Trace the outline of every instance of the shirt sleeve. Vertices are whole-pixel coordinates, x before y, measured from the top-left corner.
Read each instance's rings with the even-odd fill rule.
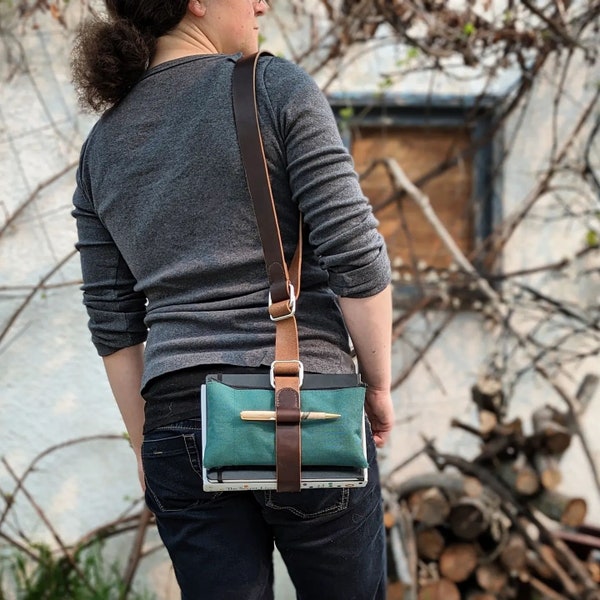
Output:
[[[136,281],[111,237],[99,218],[89,197],[85,192],[85,187],[82,180],[82,167],[81,162],[77,175],[77,186],[73,198],[74,209],[72,213],[76,220],[78,239],[76,247],[80,254],[83,282],[83,301],[89,317],[88,325],[93,342],[100,356],[106,356],[120,349],[144,342],[147,336],[147,330],[144,323],[146,299],[144,294],[135,290]]]
[[[344,297],[368,297],[382,291],[391,282],[391,268],[384,240],[377,229],[378,222],[367,199],[362,192],[351,156],[343,145],[331,107],[313,79],[299,67],[282,59],[270,59],[264,73],[264,85],[283,143],[293,200],[297,203],[309,232],[309,241],[318,257],[321,267],[328,272],[330,288],[338,295]]]

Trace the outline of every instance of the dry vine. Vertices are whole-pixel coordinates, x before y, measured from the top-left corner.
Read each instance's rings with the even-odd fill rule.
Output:
[[[392,193],[375,211],[394,205],[401,215],[407,202],[418,203],[454,260],[447,272],[421,267],[416,254],[395,270],[399,279],[410,277],[420,292],[403,308],[394,325],[394,339],[413,349],[413,356],[395,377],[394,386],[399,389],[420,366],[435,380],[436,368],[427,361],[430,350],[450,330],[458,310],[472,310],[488,330],[493,349],[482,362],[486,376],[502,382],[507,404],[527,374],[535,374],[555,400],[565,403],[577,425],[579,417],[570,386],[574,369],[600,354],[600,307],[597,301],[583,302],[574,291],[583,280],[593,286],[599,271],[600,222],[598,200],[600,188],[600,87],[595,79],[567,123],[561,125],[561,112],[571,99],[570,83],[576,68],[590,69],[596,64],[599,45],[600,1],[539,0],[469,0],[461,4],[430,0],[274,0],[272,17],[287,44],[286,55],[320,78],[326,91],[365,54],[393,46],[403,58],[379,73],[381,94],[416,73],[427,73],[454,83],[477,82],[477,93],[467,126],[484,112],[492,117],[487,139],[476,139],[466,148],[435,165],[412,182],[393,161],[384,161]],[[533,102],[539,101],[539,87],[551,83],[551,94],[545,101],[552,106],[550,150],[534,184],[509,201],[514,210],[495,225],[494,231],[467,255],[460,251],[421,190],[504,132],[503,144],[495,156],[492,177],[500,176],[515,149],[516,139],[525,126]],[[18,35],[29,28],[42,26],[47,15],[68,30],[90,9],[86,0],[80,3],[0,0],[0,42],[9,68],[2,76],[9,83],[27,63]],[[539,222],[541,230],[564,222],[572,224],[579,244],[571,243],[564,257],[533,261],[513,270],[504,270],[501,259],[520,232]],[[22,291],[22,300],[0,330],[0,354],[25,307],[69,257],[47,269],[47,276]],[[21,217],[38,199],[43,182],[7,216],[0,233],[0,244],[9,243],[7,232],[23,226]],[[416,341],[407,334],[408,324],[441,309],[446,312]],[[139,526],[142,537],[147,515],[129,517],[93,534],[101,536],[112,530],[123,531]],[[499,94],[496,82],[506,75],[510,83]],[[600,489],[595,464],[587,450],[591,473]],[[9,536],[9,542],[29,553],[26,543]],[[139,548],[131,555],[129,579],[139,557]],[[0,535],[7,541],[2,525],[5,517],[0,515]],[[564,282],[565,293],[558,293],[557,281]],[[497,99],[492,107],[486,102],[491,93]],[[577,431],[588,448],[580,426]],[[449,465],[449,457],[438,458]]]
[[[0,513],[0,537],[8,547],[27,556],[34,563],[41,562],[44,549],[34,541],[30,540],[25,531],[11,524],[11,514],[15,512],[19,504],[19,496],[23,496],[25,500],[33,509],[56,543],[56,561],[62,561],[66,579],[68,570],[72,570],[85,586],[93,593],[94,589],[80,568],[75,558],[79,552],[98,542],[133,532],[134,536],[126,566],[122,575],[122,590],[119,600],[127,600],[138,568],[143,559],[162,547],[158,545],[144,549],[144,541],[147,528],[153,525],[152,515],[144,505],[140,509],[138,499],[118,518],[82,535],[79,539],[71,543],[65,541],[35,497],[27,489],[27,478],[36,473],[44,459],[66,448],[101,441],[127,441],[126,436],[109,434],[89,436],[73,439],[52,446],[39,453],[20,474],[16,473],[7,459],[3,456],[0,461],[15,484],[11,490],[0,489],[0,497],[4,502],[4,506]]]

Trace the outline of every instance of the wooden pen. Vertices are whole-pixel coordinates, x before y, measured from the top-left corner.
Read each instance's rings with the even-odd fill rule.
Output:
[[[262,421],[272,421],[276,420],[276,411],[261,411],[247,410],[240,412],[240,416],[243,420]],[[342,415],[333,413],[309,411],[299,413],[301,420],[327,420],[339,418]]]

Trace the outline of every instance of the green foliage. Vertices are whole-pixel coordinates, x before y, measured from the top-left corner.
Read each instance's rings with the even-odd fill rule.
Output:
[[[463,27],[463,32],[468,38],[476,32],[476,28],[474,24],[471,22],[467,22]]]
[[[406,56],[408,60],[411,60],[416,58],[420,56],[421,52],[419,48],[413,46],[408,49],[407,54]]]
[[[515,19],[515,13],[511,10],[505,10],[503,14],[503,21],[506,23],[512,23]]]
[[[344,121],[349,121],[354,115],[354,111],[353,107],[345,107],[339,110],[339,117]]]
[[[71,561],[63,554],[55,554],[47,546],[39,545],[32,547],[38,557],[37,561],[32,559],[22,552],[14,551],[8,555],[0,557],[0,600],[125,600],[152,600],[156,597],[147,591],[126,593],[117,562],[107,566],[100,543],[88,548],[77,551]]]
[[[393,82],[392,78],[388,75],[383,75],[378,83],[378,87],[380,92],[382,92],[392,87],[393,83]]]
[[[589,247],[597,247],[600,243],[600,237],[597,231],[591,229],[587,231],[586,236],[586,242]]]
[[[422,55],[420,49],[414,46],[410,46],[407,51],[405,57],[397,61],[396,62],[396,66],[400,68],[407,67],[413,61]]]

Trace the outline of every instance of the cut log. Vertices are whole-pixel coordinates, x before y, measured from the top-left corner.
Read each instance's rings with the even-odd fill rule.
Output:
[[[441,574],[446,578],[454,582],[461,582],[466,580],[474,571],[477,565],[478,560],[476,548],[474,544],[464,543],[455,543],[446,547],[442,553],[439,560],[439,569]]]
[[[534,461],[542,486],[548,490],[555,490],[560,484],[562,480],[562,474],[556,457],[549,454],[544,454],[540,452],[534,456]]]
[[[477,498],[482,496],[484,489],[483,485],[479,479],[475,477],[465,476],[464,479],[464,491],[465,495],[473,498]]]
[[[472,400],[478,406],[480,410],[486,410],[494,413],[499,417],[503,417],[504,407],[504,397],[501,383],[498,379],[489,377],[480,377],[476,383],[471,389]]]
[[[478,584],[482,589],[493,594],[499,594],[508,583],[508,575],[504,569],[499,565],[495,563],[481,564],[476,569],[475,576]]]
[[[411,514],[414,520],[427,525],[434,526],[443,523],[446,519],[450,511],[450,505],[446,497],[438,487],[431,487],[414,492],[408,497],[408,506]]]
[[[446,473],[433,472],[417,475],[401,481],[392,486],[392,490],[400,500],[408,498],[413,493],[426,488],[435,487],[443,491],[446,496],[452,501],[453,498],[458,498],[467,493],[465,484],[470,478],[464,478],[459,475],[451,475]],[[482,488],[481,483],[478,488]]]
[[[437,581],[425,583],[421,586],[418,595],[418,600],[461,600],[460,592],[455,583],[445,578],[442,578]]]
[[[455,504],[451,509],[448,518],[448,524],[453,533],[459,538],[468,541],[476,539],[481,533],[487,529],[491,520],[491,515],[492,509],[484,504],[480,499],[464,497]]]
[[[443,534],[437,529],[433,527],[418,527],[415,533],[417,552],[418,556],[423,559],[437,561],[442,553],[446,544]]]
[[[498,423],[498,417],[494,412],[486,410],[481,410],[479,414],[479,430],[482,437],[486,437],[494,430]]]
[[[531,506],[538,510],[551,519],[557,521],[566,526],[573,527],[580,526],[584,521],[587,511],[587,503],[583,498],[575,497],[568,497],[558,492],[549,490],[543,490],[540,494],[532,498],[530,501]]]
[[[540,489],[540,479],[536,470],[529,462],[524,453],[519,453],[513,462],[503,461],[497,467],[497,471],[499,476],[505,483],[519,494],[525,496],[529,496],[534,494]]]
[[[527,546],[525,541],[522,536],[516,533],[510,533],[508,538],[503,548],[500,553],[499,558],[500,562],[506,569],[510,573],[521,570],[526,567],[527,561]]]
[[[557,410],[549,406],[545,406],[535,410],[532,414],[531,418],[534,432],[539,439],[539,443],[542,450],[552,454],[562,454],[570,445],[572,435],[564,425],[560,423],[562,416]]]

